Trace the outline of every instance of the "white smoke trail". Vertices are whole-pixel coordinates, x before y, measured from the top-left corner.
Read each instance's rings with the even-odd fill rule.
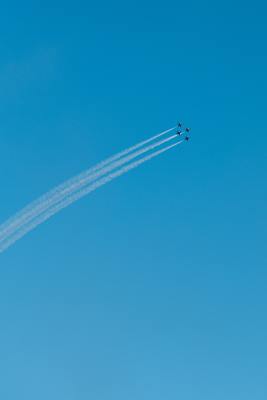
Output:
[[[57,195],[50,197],[43,196],[44,200],[39,202],[33,209],[29,208],[27,212],[22,213],[19,218],[13,220],[13,222],[8,225],[3,229],[0,229],[0,242],[4,240],[18,229],[28,222],[32,219],[36,217],[51,206],[55,204],[63,199],[68,195],[86,185],[90,182],[94,180],[129,161],[136,157],[157,147],[177,137],[176,135],[172,135],[172,136],[145,147],[140,150],[133,152],[129,155],[121,158],[118,160],[111,163],[106,167],[101,169],[97,172],[91,174],[87,176],[80,177],[80,174],[75,180],[73,179],[71,185],[65,185],[65,188],[60,191],[58,191]]]
[[[160,133],[156,135],[124,150],[112,156],[83,172],[64,182],[29,204],[13,216],[3,223],[0,227],[0,240],[3,240],[7,233],[11,233],[11,231],[15,231],[21,224],[25,222],[26,218],[28,219],[32,218],[32,214],[36,215],[42,211],[46,208],[46,202],[49,201],[49,204],[59,201],[61,197],[63,192],[68,188],[72,187],[80,181],[88,177],[95,172],[100,170],[106,166],[139,148],[140,148],[162,136],[175,129],[174,127]]]
[[[106,184],[116,178],[122,175],[144,163],[149,160],[157,156],[182,143],[184,141],[182,140],[163,148],[148,155],[123,167],[116,171],[94,182],[86,187],[80,191],[67,198],[60,203],[51,208],[37,218],[29,224],[28,224],[10,238],[4,241],[0,246],[0,252],[2,252],[24,236],[39,225],[44,222],[63,209],[67,207],[81,198],[96,190],[98,188]]]

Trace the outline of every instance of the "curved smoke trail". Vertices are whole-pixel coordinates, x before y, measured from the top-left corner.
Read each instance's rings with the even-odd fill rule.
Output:
[[[102,170],[105,166],[110,164],[128,154],[138,149],[162,136],[175,129],[174,127],[173,127],[139,143],[124,150],[108,158],[94,166],[72,178],[64,182],[29,204],[20,211],[10,218],[0,226],[0,241],[5,239],[6,235],[12,233],[27,221],[34,217],[51,205],[59,201],[64,193],[76,189],[77,183],[88,178],[90,182],[91,175],[95,172]],[[95,175],[92,179],[96,179]]]
[[[96,190],[98,188],[106,184],[116,178],[139,166],[140,165],[153,158],[182,143],[184,141],[182,140],[157,151],[156,151],[151,154],[131,163],[108,175],[89,185],[77,193],[70,196],[41,215],[32,222],[24,227],[9,239],[0,244],[0,252],[2,252],[39,225],[44,222],[63,209],[67,207],[81,198]]]
[[[54,204],[55,204],[63,199],[67,196],[76,191],[90,182],[95,180],[101,176],[109,172],[114,169],[119,167],[125,163],[128,162],[142,154],[151,150],[177,137],[176,135],[172,135],[172,136],[145,147],[140,150],[133,152],[129,155],[121,158],[111,163],[106,167],[101,169],[97,172],[89,174],[88,176],[80,174],[78,177],[71,179],[72,184],[63,184],[65,188],[58,192],[56,196],[48,197],[50,196],[43,195],[44,200],[39,200],[38,205],[33,208],[27,207],[28,208],[27,212],[21,213],[19,218],[15,218],[12,223],[8,225],[5,229],[0,229],[0,242],[4,240],[18,229],[22,227],[23,225],[39,215],[44,211]]]

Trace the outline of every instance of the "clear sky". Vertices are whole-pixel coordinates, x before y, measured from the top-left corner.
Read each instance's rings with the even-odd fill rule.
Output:
[[[267,165],[266,160],[266,69],[266,5],[264,1],[153,1],[26,1],[12,0],[1,5],[0,24],[0,129],[1,221],[52,187],[109,155],[174,125],[179,118],[192,127],[192,142],[176,148],[108,185],[67,209],[28,235],[0,256],[0,398],[7,400],[136,400],[201,400],[265,400],[267,395],[266,248]]]

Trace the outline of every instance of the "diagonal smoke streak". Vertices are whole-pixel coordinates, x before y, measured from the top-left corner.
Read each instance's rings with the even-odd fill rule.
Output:
[[[153,153],[143,157],[140,159],[131,163],[108,175],[94,182],[86,187],[80,191],[68,197],[60,203],[51,208],[30,223],[25,225],[22,229],[6,240],[0,245],[0,252],[2,252],[39,225],[44,222],[63,209],[102,186],[133,169],[159,155],[182,143],[184,141],[182,140],[175,143],[157,151],[154,151]]]
[[[80,175],[70,184],[65,186],[65,188],[60,191],[55,196],[45,198],[41,201],[33,208],[29,208],[27,212],[22,213],[19,217],[13,220],[13,222],[6,226],[4,229],[0,227],[0,242],[4,240],[27,222],[36,217],[50,207],[63,199],[68,195],[86,185],[90,182],[109,172],[114,169],[119,167],[125,163],[130,161],[138,156],[159,146],[177,137],[175,134],[165,139],[160,140],[153,144],[136,151],[125,157],[121,158],[96,172],[89,175],[81,178]]]
[[[43,211],[50,205],[55,203],[61,199],[62,195],[69,191],[73,191],[76,187],[77,183],[88,178],[91,179],[91,175],[95,172],[99,171],[108,165],[128,154],[166,134],[176,128],[170,128],[152,137],[126,149],[110,157],[85,171],[64,182],[29,204],[20,211],[10,218],[0,226],[0,241],[4,239],[7,234],[14,231],[28,220],[39,214],[39,213]]]

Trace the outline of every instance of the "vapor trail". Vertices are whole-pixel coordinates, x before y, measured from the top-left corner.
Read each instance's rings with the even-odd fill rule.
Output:
[[[94,182],[86,187],[80,191],[67,198],[60,203],[51,208],[37,218],[29,224],[28,224],[9,239],[5,240],[0,246],[0,252],[2,252],[39,225],[44,222],[63,209],[67,207],[81,198],[85,196],[118,177],[139,166],[140,165],[180,144],[184,141],[182,140],[175,143],[157,151],[154,151],[153,153],[143,157],[142,158],[127,165],[114,172],[112,172],[108,175]]]
[[[95,180],[101,176],[141,155],[146,152],[150,151],[159,146],[167,142],[176,138],[176,135],[173,135],[165,139],[163,139],[134,152],[132,152],[127,156],[120,158],[116,161],[107,165],[107,166],[102,168],[98,171],[94,173],[88,174],[88,176],[84,175],[81,178],[81,174],[67,182],[73,181],[71,184],[63,184],[64,188],[57,191],[57,194],[51,197],[45,195],[38,201],[35,207],[27,207],[27,211],[22,212],[19,217],[13,219],[12,223],[9,223],[4,229],[0,227],[0,242],[4,240],[18,229],[28,222],[32,219],[36,217],[51,206],[55,204],[60,201],[73,192],[78,190],[82,187],[86,185],[90,182]]]
[[[74,186],[80,181],[90,176],[95,172],[99,171],[104,167],[134,151],[155,140],[161,137],[176,128],[174,127],[160,133],[156,135],[124,150],[108,158],[68,180],[64,182],[29,204],[20,211],[10,218],[0,226],[0,241],[4,239],[7,233],[14,231],[24,223],[26,219],[29,219],[41,212],[46,208],[47,201],[51,204],[61,199],[62,193],[69,188]]]

